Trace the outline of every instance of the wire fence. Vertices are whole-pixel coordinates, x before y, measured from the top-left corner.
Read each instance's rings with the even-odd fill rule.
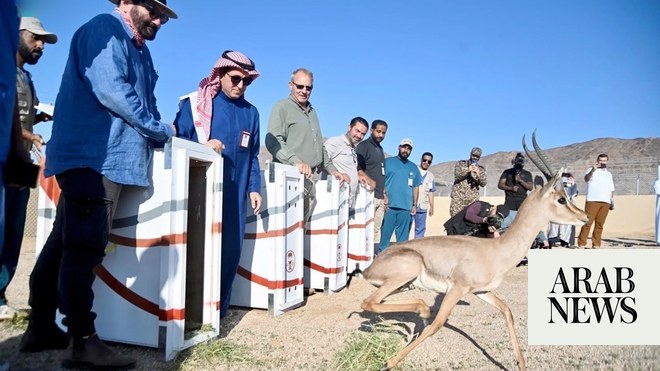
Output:
[[[608,169],[612,174],[617,195],[644,195],[655,194],[653,186],[660,173],[660,158],[656,157],[647,157],[645,158],[640,158],[633,162],[618,163],[613,161],[608,162]],[[497,187],[501,173],[509,167],[487,167],[488,177],[488,184],[480,192],[481,196],[500,196],[505,193]],[[573,163],[566,169],[573,174],[579,189],[580,194],[585,194],[586,190],[586,184],[584,181],[584,174],[594,163],[585,160],[583,163]],[[449,196],[451,192],[452,180],[445,179],[441,179],[436,182],[437,196]],[[528,168],[536,181],[541,180],[545,182],[544,176],[536,169]],[[558,168],[567,165],[563,164],[552,164],[554,168]]]
[[[647,195],[655,193],[653,186],[660,172],[660,159],[656,157],[640,158],[634,162],[619,163],[613,162],[608,162],[608,170],[612,172],[617,195]],[[38,189],[31,189],[26,219],[25,236],[35,237],[38,211]],[[501,173],[508,168],[492,168],[487,168],[489,180],[487,186],[481,190],[481,196],[502,196],[503,192],[496,187]],[[586,190],[586,185],[582,176],[592,164],[586,160],[583,164],[572,164],[568,171],[573,173],[577,183],[580,194],[584,194]],[[436,182],[436,196],[449,196],[451,189],[451,182],[443,179]],[[535,178],[545,180],[542,174],[537,171],[531,173]],[[556,169],[563,164],[552,164]]]

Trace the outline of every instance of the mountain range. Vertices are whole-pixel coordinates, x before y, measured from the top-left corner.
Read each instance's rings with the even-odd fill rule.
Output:
[[[566,146],[543,149],[553,168],[557,169],[562,166],[566,167],[567,171],[573,173],[580,190],[584,193],[585,185],[583,179],[584,172],[595,163],[597,154],[606,153],[609,157],[608,167],[613,175],[617,194],[653,194],[653,183],[658,177],[660,161],[660,137],[625,139],[613,138],[599,138],[584,142],[571,144]],[[515,156],[517,152],[523,152],[522,148],[482,155],[480,164],[485,167],[488,175],[488,183],[481,195],[494,196],[503,195],[502,191],[497,188],[499,177],[504,170],[511,167],[511,161]],[[453,173],[455,164],[461,158],[454,161],[449,161],[436,164],[430,168],[436,179],[436,195],[445,196],[449,195],[454,177]],[[266,162],[273,158],[263,145],[260,151],[260,162],[262,169]],[[540,172],[528,158],[525,168],[535,176],[543,176]],[[534,151],[530,140],[528,140],[529,150]],[[466,145],[466,151],[469,151],[470,145]]]

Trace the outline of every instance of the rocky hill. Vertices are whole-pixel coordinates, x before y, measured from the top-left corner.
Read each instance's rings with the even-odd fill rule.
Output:
[[[608,153],[610,160],[609,167],[613,174],[618,194],[653,194],[653,182],[658,178],[658,167],[660,163],[660,137],[653,138],[620,139],[614,138],[600,138],[585,142],[573,144],[561,147],[543,149],[554,167],[564,166],[575,175],[580,191],[584,192],[584,183],[581,176],[587,168],[595,162],[595,156],[600,153]],[[520,149],[516,149],[506,152],[500,152],[484,155],[480,163],[486,168],[488,176],[488,184],[482,194],[493,196],[504,194],[501,190],[497,189],[497,184],[502,171],[511,167],[511,160]],[[454,160],[433,165],[431,169],[437,180],[438,195],[443,196],[449,195],[453,178]],[[262,167],[272,158],[263,145],[260,152],[260,163]],[[525,168],[535,175],[543,176],[540,171],[528,160]],[[527,140],[532,152],[531,140]]]
[[[622,139],[612,138],[600,138],[585,142],[573,144],[561,147],[543,149],[555,169],[564,166],[575,175],[580,190],[584,192],[583,174],[595,161],[595,157],[600,153],[607,153],[610,159],[608,167],[613,174],[618,194],[653,194],[652,184],[658,178],[658,165],[660,165],[660,138],[651,138]],[[503,195],[502,191],[497,188],[497,184],[502,171],[511,167],[511,160],[520,149],[507,152],[499,152],[483,156],[480,162],[486,168],[488,176],[488,184],[485,191],[486,195]],[[455,160],[434,165],[431,169],[439,183],[440,194],[444,196],[449,194],[453,180],[453,173]],[[529,159],[526,163],[526,169],[536,175],[543,175]],[[527,140],[532,152],[531,140]]]

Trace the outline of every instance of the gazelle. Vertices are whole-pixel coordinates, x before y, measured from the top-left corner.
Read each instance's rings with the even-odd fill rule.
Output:
[[[583,225],[588,221],[587,215],[570,201],[563,188],[560,177],[562,168],[552,176],[544,187],[538,187],[529,194],[507,232],[498,238],[481,238],[462,236],[437,236],[409,241],[391,246],[377,257],[363,273],[363,277],[378,289],[362,302],[362,310],[379,313],[398,312],[415,312],[425,319],[430,317],[430,308],[422,299],[414,299],[382,302],[385,298],[411,283],[417,288],[446,293],[433,322],[424,328],[420,335],[385,364],[384,370],[392,369],[409,353],[425,340],[443,327],[452,309],[465,294],[472,293],[497,309],[504,315],[519,369],[527,370],[515,331],[512,313],[507,305],[491,291],[500,285],[506,273],[516,266],[526,254],[536,235],[551,222],[562,224]],[[536,151],[546,168],[541,171],[548,176],[550,169],[533,135],[533,140]]]

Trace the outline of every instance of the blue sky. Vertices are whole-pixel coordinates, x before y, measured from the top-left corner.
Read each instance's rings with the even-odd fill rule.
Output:
[[[520,137],[536,128],[539,142],[546,149],[603,137],[631,138],[660,136],[660,0],[450,1],[260,0],[237,2],[209,0],[168,0],[180,19],[169,21],[149,45],[160,76],[156,94],[163,120],[171,122],[176,115],[178,97],[195,89],[225,49],[240,50],[252,58],[263,75],[249,87],[245,97],[260,110],[263,140],[273,103],[289,94],[287,83],[292,69],[303,66],[315,73],[314,90],[311,100],[318,112],[325,137],[343,134],[351,118],[360,115],[368,120],[385,119],[390,125],[383,147],[392,155],[403,137],[414,140],[413,158],[418,159],[425,150],[435,154],[434,163],[465,158],[473,145],[483,147],[485,155],[500,151],[520,150]],[[58,33],[59,43],[47,47],[38,65],[26,67],[32,72],[41,102],[54,102],[68,53],[70,39],[77,28],[96,14],[110,12],[114,6],[108,0],[87,0],[51,1],[23,0],[19,5],[23,14],[40,18],[47,30]]]

